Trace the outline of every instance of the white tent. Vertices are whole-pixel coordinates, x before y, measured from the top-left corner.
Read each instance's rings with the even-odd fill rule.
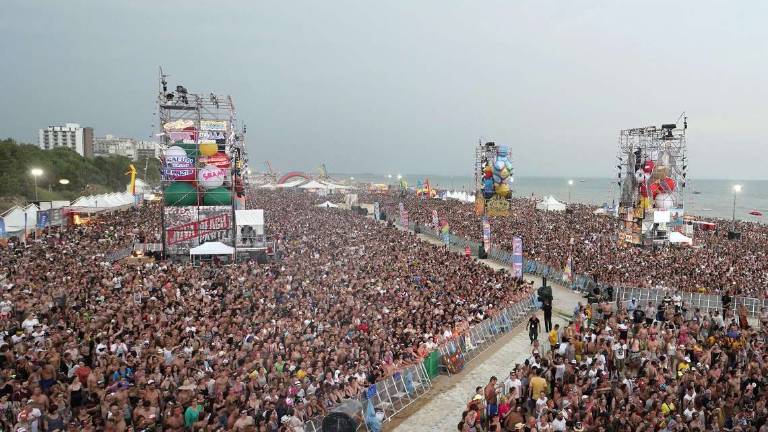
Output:
[[[109,209],[132,205],[134,204],[134,196],[126,191],[122,193],[113,193],[96,195],[92,195],[80,197],[73,202],[70,207],[85,207],[97,209]]]
[[[328,189],[350,189],[353,187],[351,186],[345,185],[341,185],[330,182],[324,182],[326,185]]]
[[[329,189],[329,186],[323,183],[319,182],[315,180],[310,180],[310,181],[300,186],[299,187],[299,188],[304,189]]]
[[[670,243],[677,244],[684,244],[691,245],[693,244],[693,240],[689,237],[688,237],[681,233],[674,231],[673,231],[669,233],[669,239]]]
[[[200,255],[232,255],[234,252],[234,248],[220,242],[206,242],[199,246],[190,249],[190,254],[195,256]]]
[[[295,187],[300,185],[306,181],[305,179],[297,179],[285,183],[276,185],[277,188],[290,188]]]
[[[317,207],[330,208],[338,208],[339,206],[330,202],[331,201],[325,201],[325,202],[318,205],[317,206]]]
[[[38,207],[32,204],[25,207],[15,206],[3,213],[0,217],[2,219],[5,233],[12,233],[24,231],[24,229],[31,230],[35,228],[37,223],[37,215]]]
[[[538,203],[536,207],[538,210],[551,211],[563,211],[566,209],[566,205],[558,201],[557,199],[550,195],[550,196],[544,198]]]
[[[449,199],[455,199],[467,203],[474,203],[475,199],[475,195],[462,191],[447,191],[444,196]]]
[[[262,188],[274,189],[278,186],[276,185],[271,183],[267,183],[259,186],[257,187]]]
[[[264,235],[264,211],[261,209],[248,209],[246,210],[235,210],[235,217],[237,227],[244,226],[251,226],[255,231],[256,235]]]

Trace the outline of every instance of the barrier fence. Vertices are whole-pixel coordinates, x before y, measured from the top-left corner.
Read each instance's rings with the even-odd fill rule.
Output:
[[[697,308],[705,314],[714,310],[722,311],[723,307],[721,296],[710,294],[686,292],[657,288],[651,289],[624,287],[618,287],[616,290],[616,300],[627,303],[634,298],[640,307],[646,305],[649,301],[656,305],[663,301],[665,295],[680,295],[683,303],[693,308]],[[748,317],[759,318],[762,308],[768,308],[768,300],[762,300],[754,298],[744,297],[733,297],[731,307],[738,308],[743,305],[747,308]]]
[[[614,288],[617,300],[628,301],[634,297],[640,302],[646,303],[650,300],[656,304],[661,301],[666,293],[680,293],[684,303],[705,312],[716,309],[722,310],[721,296],[714,294],[696,293],[666,289],[642,288],[619,286]],[[563,283],[563,273],[562,269],[552,267],[542,263],[524,258],[523,265],[523,273],[540,276]],[[733,297],[733,307],[745,306],[749,316],[754,318],[759,317],[762,308],[768,308],[768,299],[763,300],[750,297]],[[574,275],[572,283],[567,287],[580,291],[587,291],[596,287],[603,291],[605,286],[597,283],[590,277],[583,275]],[[480,244],[449,233],[450,245],[462,248],[469,246],[473,256],[476,256]],[[487,257],[503,264],[511,264],[512,253],[501,248],[491,247]],[[408,228],[434,238],[442,240],[442,236],[437,234],[433,229],[420,224],[411,222]]]

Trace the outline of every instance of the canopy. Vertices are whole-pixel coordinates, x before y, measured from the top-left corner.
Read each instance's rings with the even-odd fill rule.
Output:
[[[327,189],[330,187],[329,186],[323,183],[319,182],[315,180],[310,180],[310,181],[300,186],[299,187],[299,188],[304,189]]]
[[[673,231],[669,233],[669,239],[670,243],[680,243],[690,245],[693,243],[692,239],[688,237],[683,234],[676,231]]]
[[[194,248],[190,249],[190,255],[232,255],[234,252],[234,248],[220,242],[207,242],[203,244]]]
[[[550,195],[550,196],[543,198],[536,207],[538,210],[551,211],[563,211],[566,209],[566,205],[558,201],[557,199]]]
[[[276,185],[277,188],[290,188],[298,186],[306,181],[305,179],[298,179],[296,180],[292,180],[292,181]]]
[[[338,208],[339,206],[330,202],[331,201],[325,201],[325,202],[318,205],[317,206],[317,207],[330,208]]]
[[[475,195],[473,194],[462,191],[446,191],[443,197],[450,199],[455,199],[467,203],[473,203],[475,200]]]

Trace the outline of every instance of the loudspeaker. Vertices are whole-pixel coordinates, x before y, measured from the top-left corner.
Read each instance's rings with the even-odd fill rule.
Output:
[[[731,240],[739,240],[741,236],[741,232],[733,230],[729,230],[728,233],[728,239]]]
[[[414,233],[416,234],[420,234],[421,232],[421,226],[417,223],[415,224],[414,225]]]
[[[379,216],[379,219],[382,221],[386,221],[387,219],[387,214],[383,212],[381,212]]]
[[[256,253],[256,262],[259,264],[267,264],[268,260],[268,259],[267,255],[265,251],[259,251],[257,252]]]
[[[478,258],[481,259],[487,259],[488,257],[487,252],[486,252],[483,244],[481,243],[478,247]]]

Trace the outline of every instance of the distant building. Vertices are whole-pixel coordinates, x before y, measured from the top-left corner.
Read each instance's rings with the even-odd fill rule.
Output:
[[[89,127],[82,127],[78,124],[74,123],[68,123],[62,126],[50,126],[44,129],[39,129],[39,136],[38,144],[41,149],[48,150],[58,147],[68,147],[84,157],[91,158],[94,156],[94,141],[93,128]]]
[[[137,141],[131,138],[123,138],[108,134],[103,137],[97,138],[94,143],[94,154],[97,156],[102,156],[117,155],[127,157],[133,160],[137,160],[143,158],[154,158],[159,156],[159,147],[156,142],[146,141]]]

